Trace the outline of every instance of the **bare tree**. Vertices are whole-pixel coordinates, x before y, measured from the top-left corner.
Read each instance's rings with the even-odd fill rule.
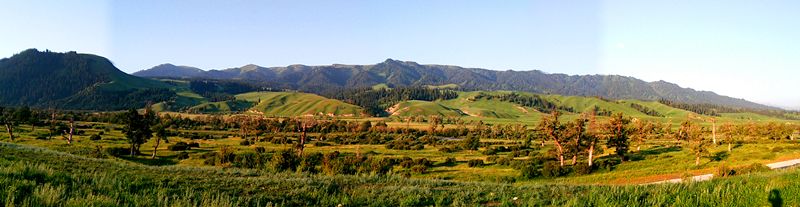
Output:
[[[313,118],[315,117],[306,117],[300,120],[299,119],[300,129],[301,135],[300,140],[297,146],[298,154],[298,156],[303,156],[304,146],[307,140],[307,131],[314,127],[317,123],[316,119]]]
[[[160,123],[154,127],[156,129],[152,130],[155,132],[156,143],[154,146],[153,155],[152,153],[151,159],[155,159],[156,157],[158,148],[161,142],[163,139],[166,143],[170,142],[168,140],[168,129],[170,126],[169,120],[160,119]]]
[[[732,152],[732,144],[734,141],[734,134],[735,128],[733,124],[729,122],[725,122],[727,123],[723,123],[720,127],[720,131],[722,134],[724,138],[724,142],[726,142],[728,146],[727,148],[728,152]]]
[[[588,121],[588,125],[586,131],[586,135],[585,139],[587,139],[588,145],[587,152],[588,150],[588,166],[593,166],[593,157],[595,150],[596,145],[598,144],[599,134],[599,127],[596,121],[596,115],[595,117],[596,112],[593,111],[593,112],[589,114],[587,119]]]
[[[74,117],[72,116],[70,116],[69,121],[69,131],[64,130],[64,136],[67,142],[67,144],[71,144],[74,132]]]

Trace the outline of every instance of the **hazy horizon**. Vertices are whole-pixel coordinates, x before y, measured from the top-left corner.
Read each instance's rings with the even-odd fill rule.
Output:
[[[7,2],[0,10],[0,18],[26,20],[0,22],[0,38],[9,42],[0,47],[0,56],[7,57],[29,48],[97,54],[109,58],[121,70],[130,73],[166,63],[209,69],[222,69],[252,64],[268,67],[289,65],[376,64],[388,58],[425,64],[437,64],[496,70],[536,70],[573,75],[608,74],[634,77],[648,82],[662,80],[686,87],[785,108],[800,109],[800,94],[788,91],[800,87],[793,77],[800,77],[800,60],[794,57],[800,50],[800,44],[791,38],[800,34],[796,21],[800,15],[794,12],[800,3],[791,1],[752,2],[748,1],[706,2],[680,1],[583,1],[579,2],[515,1],[497,5],[490,2],[468,1],[454,3],[442,1],[377,2],[275,1],[216,2],[212,1],[172,2],[134,2],[91,0],[75,2],[43,1]]]

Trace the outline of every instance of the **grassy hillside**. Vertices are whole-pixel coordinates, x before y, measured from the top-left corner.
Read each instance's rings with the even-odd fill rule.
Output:
[[[506,124],[511,123],[522,123],[530,125],[535,124],[544,114],[533,108],[521,106],[511,102],[496,100],[474,99],[479,93],[497,95],[513,93],[509,91],[475,91],[471,92],[459,92],[459,96],[455,99],[430,102],[422,101],[407,101],[397,104],[393,110],[397,110],[391,116],[428,116],[433,115],[460,116],[468,120],[481,120],[485,122]],[[678,123],[687,119],[691,116],[696,117],[696,121],[713,118],[720,122],[728,122],[739,123],[746,122],[787,121],[777,118],[751,113],[723,113],[718,117],[700,116],[685,110],[671,107],[655,101],[627,100],[606,100],[593,97],[550,95],[540,95],[545,99],[559,106],[571,108],[575,112],[561,111],[564,116],[564,120],[570,120],[578,117],[580,113],[590,111],[596,107],[601,111],[616,113],[622,112],[627,116],[656,121]],[[632,107],[631,104],[637,104],[657,112],[660,116],[648,115]],[[528,96],[534,96],[538,94],[522,92],[512,92]],[[600,121],[606,117],[599,116]]]
[[[341,101],[327,98],[313,94],[293,92],[253,92],[236,95],[236,100],[246,101],[255,103],[251,110],[270,116],[297,116],[321,114],[322,115],[349,116],[360,116],[362,109],[357,106],[345,103]]]
[[[389,112],[394,116],[415,116],[419,115],[424,116],[432,115],[451,116],[461,116],[464,114],[462,112],[456,109],[445,106],[437,102],[433,102],[412,100],[413,101],[405,101],[397,104],[389,109]]]

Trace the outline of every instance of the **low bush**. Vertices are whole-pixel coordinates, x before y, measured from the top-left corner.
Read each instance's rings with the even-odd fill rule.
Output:
[[[591,167],[586,163],[576,163],[576,164],[572,166],[573,171],[578,175],[586,175],[591,173],[592,171],[592,167]]]
[[[500,157],[494,162],[498,165],[502,165],[505,166],[509,165],[512,159],[511,159],[504,157]]]
[[[265,153],[266,151],[266,149],[264,147],[260,146],[256,147],[254,149],[256,153]]]
[[[568,174],[568,168],[566,168],[562,166],[557,162],[548,162],[546,163],[545,163],[542,169],[542,175],[545,177],[559,177]]]
[[[447,157],[444,162],[445,165],[449,165],[457,163],[457,162],[456,158],[452,157]]]
[[[102,139],[100,135],[96,134],[94,134],[90,136],[89,139],[94,141],[99,140],[101,140]]]
[[[529,162],[522,165],[520,170],[522,178],[526,178],[530,179],[542,176],[541,166]]]
[[[183,151],[191,149],[191,148],[187,143],[183,142],[178,142],[170,146],[168,146],[168,150],[173,151]]]
[[[110,155],[118,157],[121,156],[126,155],[130,155],[130,148],[120,147],[108,147],[110,148],[106,148],[106,152]]]
[[[244,140],[239,143],[241,146],[247,146],[251,145],[251,142],[248,140]]]
[[[424,165],[415,165],[411,167],[411,170],[413,173],[424,174],[428,171],[427,170],[428,167]]]
[[[753,173],[758,172],[763,172],[771,170],[766,165],[758,163],[754,163],[752,164],[747,166],[736,168],[733,169],[733,174],[738,175]]]
[[[468,167],[482,167],[484,165],[484,161],[481,159],[472,159],[474,160],[469,160],[467,164],[468,164]]]
[[[107,155],[103,152],[102,147],[98,146],[95,146],[95,149],[90,152],[88,156],[92,158],[101,158],[99,159],[107,158]]]
[[[177,159],[182,160],[187,159],[189,158],[189,154],[186,152],[180,152],[176,157]]]

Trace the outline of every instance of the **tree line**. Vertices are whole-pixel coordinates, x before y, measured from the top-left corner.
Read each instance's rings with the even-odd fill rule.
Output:
[[[353,89],[345,89],[332,91],[321,94],[326,97],[339,100],[362,107],[367,114],[375,116],[382,116],[386,115],[385,109],[390,107],[395,104],[402,101],[413,100],[431,101],[440,100],[447,100],[457,98],[458,94],[454,90],[431,88],[425,87],[413,86],[411,87],[401,87],[388,89],[384,88],[378,89],[367,88]]]

